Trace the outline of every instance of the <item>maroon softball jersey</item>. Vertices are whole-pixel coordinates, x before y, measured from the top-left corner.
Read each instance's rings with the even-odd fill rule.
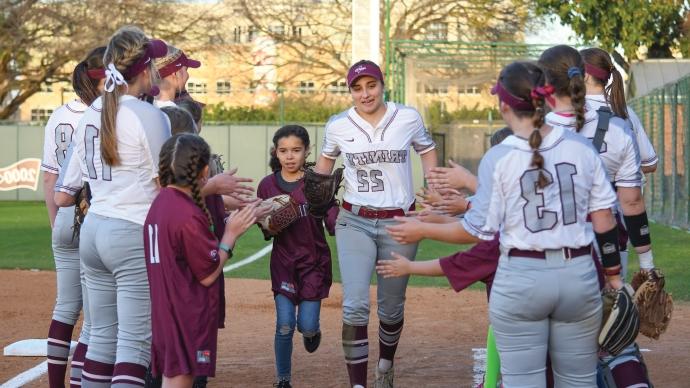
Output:
[[[499,234],[497,233],[492,240],[482,241],[476,244],[466,251],[458,252],[454,254],[440,259],[439,261],[444,274],[455,291],[459,292],[476,282],[481,281],[486,284],[487,294],[487,298],[489,296],[493,280],[498,264],[500,256],[500,249]]]
[[[331,254],[325,237],[324,222],[330,234],[334,235],[335,221],[339,207],[334,206],[329,210],[327,216],[322,220],[308,214],[305,198],[303,192],[303,178],[289,193],[279,186],[277,175],[279,171],[264,178],[260,183],[256,192],[259,198],[265,199],[284,194],[289,194],[299,205],[301,217],[274,237],[270,265],[273,294],[283,294],[296,304],[304,300],[320,300],[328,297],[332,281]]]
[[[151,206],[144,225],[144,234],[146,262],[151,294],[152,336],[151,360],[154,376],[172,376],[190,374],[197,376],[215,376],[217,337],[219,323],[220,295],[219,288],[222,280],[220,276],[209,288],[199,282],[212,274],[219,265],[218,240],[210,228],[208,218],[187,194],[172,188],[162,188]]]

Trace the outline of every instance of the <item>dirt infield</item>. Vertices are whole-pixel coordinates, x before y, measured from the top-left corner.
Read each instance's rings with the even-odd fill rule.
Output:
[[[466,291],[456,295],[452,290],[431,288],[409,288],[405,327],[396,359],[396,387],[472,387],[474,361],[472,349],[484,347],[487,318],[485,293],[478,291]],[[273,350],[274,310],[269,281],[228,279],[227,296],[227,328],[220,331],[219,340],[218,375],[208,386],[223,387],[272,387],[274,372]],[[45,338],[50,319],[54,298],[55,276],[54,272],[0,271],[0,346],[5,346],[17,340],[29,338]],[[322,329],[324,336],[320,349],[315,354],[307,354],[302,347],[300,337],[296,334],[293,358],[293,382],[295,387],[346,387],[347,377],[340,346],[340,319],[341,287],[336,283],[322,310]],[[640,337],[640,347],[652,350],[645,354],[653,381],[657,387],[688,387],[687,367],[690,363],[690,303],[677,303],[670,329],[659,342]],[[0,363],[0,383],[43,361],[39,358],[3,357]],[[47,386],[46,375],[29,386],[40,387]],[[375,344],[377,325],[370,325],[369,335]],[[376,356],[377,344],[372,349],[372,356]]]

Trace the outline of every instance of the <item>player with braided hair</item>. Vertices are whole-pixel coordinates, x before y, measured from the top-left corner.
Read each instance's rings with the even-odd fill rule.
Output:
[[[604,258],[604,267],[610,268],[608,281],[615,289],[623,286],[615,270],[620,268],[616,239],[616,227],[611,209],[616,199],[602,163],[587,140],[562,128],[545,125],[535,128],[539,118],[540,99],[548,98],[541,69],[529,64],[514,63],[504,68],[494,90],[499,97],[500,112],[515,134],[489,150],[480,163],[477,190],[470,209],[460,222],[437,224],[426,223],[414,218],[397,217],[398,224],[387,228],[392,237],[402,243],[416,242],[424,238],[459,243],[493,239],[500,228],[501,256],[492,288],[489,306],[490,321],[494,329],[505,387],[530,386],[545,386],[545,365],[548,351],[554,372],[555,386],[591,387],[596,385],[597,339],[601,323],[602,305],[595,266],[591,253],[592,240],[613,248]],[[589,214],[594,227],[594,233],[585,220]],[[541,174],[546,178],[546,185],[539,187]],[[540,132],[541,141],[532,135],[535,130]]]
[[[232,250],[237,239],[256,221],[255,206],[251,205],[231,214],[227,225],[216,225],[200,193],[209,173],[210,148],[201,137],[191,134],[178,134],[167,140],[161,149],[159,167],[161,191],[153,202],[146,218],[143,234],[146,256],[146,262],[152,306],[152,372],[154,376],[163,376],[163,385],[174,387],[191,387],[195,376],[215,376],[217,334],[225,306],[219,292],[222,282],[222,269],[227,260],[232,257]]]
[[[57,297],[48,334],[47,348],[48,362],[48,378],[50,387],[63,387],[64,383],[70,343],[74,326],[78,320],[82,305],[87,306],[87,300],[79,258],[79,240],[73,231],[73,223],[75,208],[72,201],[65,207],[58,207],[54,197],[56,190],[70,198],[74,197],[79,189],[72,190],[63,186],[60,177],[63,167],[67,167],[72,154],[68,152],[76,128],[85,111],[103,90],[104,69],[102,59],[105,47],[94,48],[75,68],[72,77],[72,84],[75,92],[79,98],[69,102],[55,110],[45,126],[44,155],[41,168],[44,173],[44,192],[52,229],[52,247],[55,259],[57,280]],[[89,341],[90,321],[88,311],[84,307],[84,320],[77,347],[73,356],[71,365],[70,384],[78,385],[81,381],[81,371]]]

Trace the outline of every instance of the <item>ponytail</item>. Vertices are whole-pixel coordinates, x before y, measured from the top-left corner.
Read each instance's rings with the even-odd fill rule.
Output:
[[[584,81],[583,73],[573,75],[570,79],[569,86],[571,102],[573,107],[576,118],[576,131],[579,132],[584,127],[585,119],[585,105],[586,87]]]
[[[576,119],[576,131],[578,132],[583,128],[585,120],[585,101],[586,89],[584,81],[585,68],[583,59],[578,51],[571,47],[566,45],[557,45],[546,50],[542,53],[538,61],[539,66],[543,69],[546,78],[546,82],[554,88],[556,95],[570,97],[572,106]]]
[[[606,87],[605,92],[606,97],[614,114],[624,119],[628,119],[627,105],[625,97],[624,84],[622,77],[618,70],[614,67],[612,67],[611,76],[612,74],[612,81],[610,85]]]
[[[615,115],[624,119],[628,118],[626,101],[625,96],[624,83],[621,75],[615,67],[608,52],[598,48],[590,48],[579,51],[585,63],[585,69],[595,82],[604,89],[604,93],[606,101]],[[607,85],[608,79],[611,79],[611,83]]]
[[[102,94],[98,87],[100,80],[105,76],[100,72],[104,72],[103,67],[103,57],[107,47],[99,47],[92,50],[83,61],[76,66],[72,75],[72,85],[75,92],[84,104],[90,105]],[[91,74],[100,73],[96,77]]]

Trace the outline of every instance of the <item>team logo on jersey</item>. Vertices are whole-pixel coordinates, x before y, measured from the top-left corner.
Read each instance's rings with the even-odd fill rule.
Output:
[[[358,153],[346,153],[345,156],[351,166],[359,165],[363,165],[379,163],[405,163],[407,159],[407,150],[377,150],[375,151],[370,151]]]
[[[214,249],[212,250],[211,250],[209,254],[212,261],[218,261],[218,250]]]
[[[211,362],[211,351],[209,350],[198,350],[197,353],[197,363],[207,363],[207,364]]]
[[[39,171],[41,160],[34,158],[26,158],[14,163],[7,167],[0,168],[0,191],[8,191],[22,188],[36,191],[38,186]]]

